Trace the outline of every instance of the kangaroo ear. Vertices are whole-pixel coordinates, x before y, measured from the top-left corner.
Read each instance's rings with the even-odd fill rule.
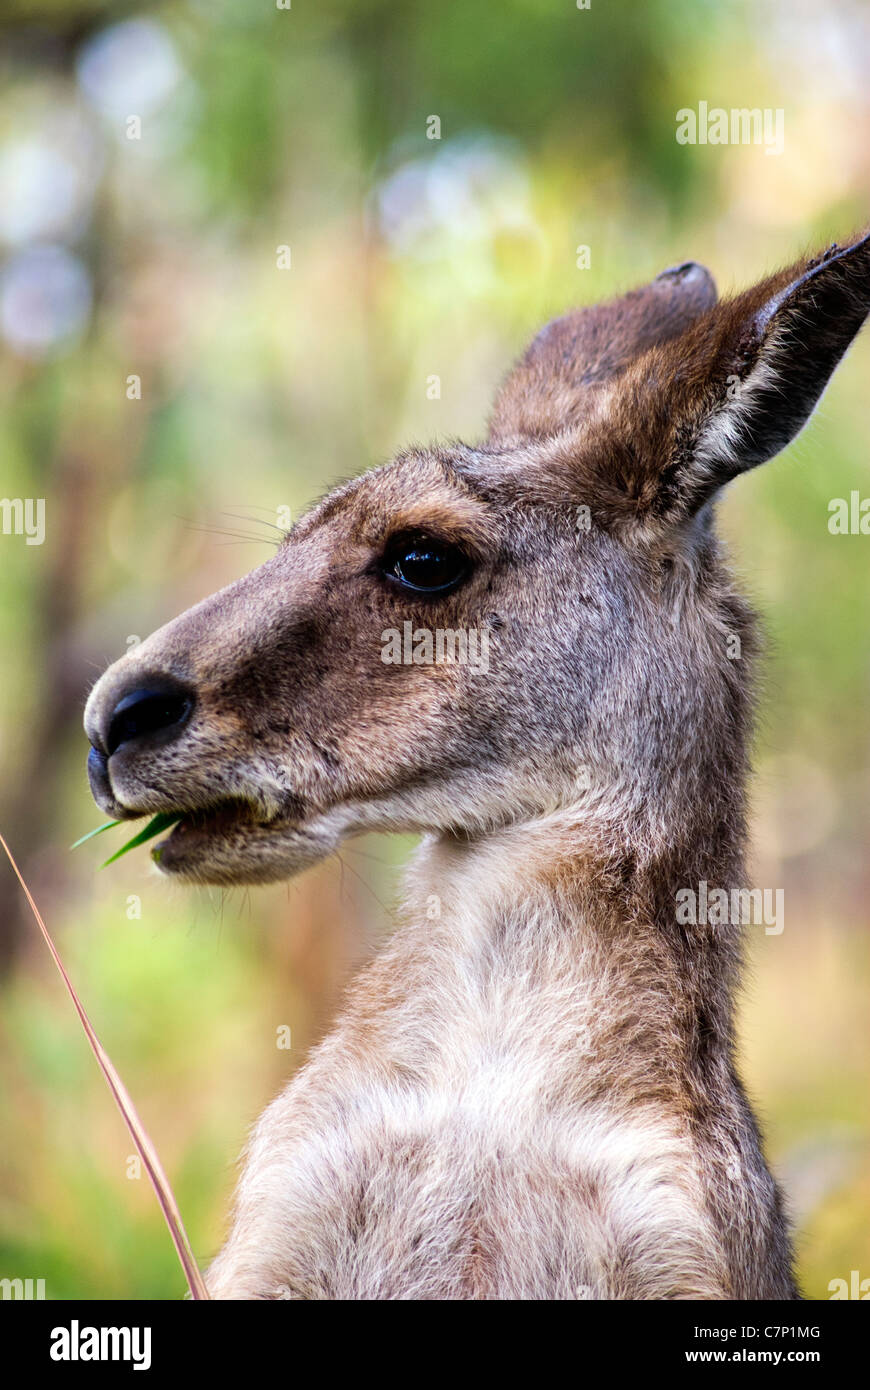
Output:
[[[870,312],[870,233],[843,249],[834,245],[821,255],[791,267],[741,295],[719,305],[666,349],[668,363],[657,362],[654,375],[670,377],[668,410],[676,426],[656,488],[653,512],[689,515],[717,489],[739,474],[773,457],[793,439],[807,421],[834,370]],[[644,364],[638,362],[635,389],[640,388]]]
[[[591,394],[651,348],[675,338],[716,302],[716,288],[708,270],[692,261],[662,271],[651,283],[610,302],[573,311],[549,323],[536,337],[497,395],[490,420],[489,441],[501,443],[509,439],[539,440],[579,422],[589,408]]]

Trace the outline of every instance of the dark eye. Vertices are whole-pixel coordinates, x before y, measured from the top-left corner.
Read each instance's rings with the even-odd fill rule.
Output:
[[[390,579],[400,582],[406,589],[423,593],[445,593],[457,587],[470,571],[470,564],[466,555],[455,545],[426,536],[394,539],[388,546],[383,560],[383,571]]]

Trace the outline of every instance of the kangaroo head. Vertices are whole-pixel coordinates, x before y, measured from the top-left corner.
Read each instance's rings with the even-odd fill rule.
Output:
[[[479,445],[414,448],[335,491],[294,526],[273,559],[167,624],[112,666],[93,688],[86,710],[91,790],[102,809],[121,818],[161,811],[183,814],[155,855],[163,871],[195,882],[242,883],[284,878],[333,850],[345,835],[364,829],[447,832],[467,836],[569,807],[579,830],[608,852],[640,852],[678,829],[683,809],[703,803],[713,834],[727,812],[709,789],[719,775],[731,803],[742,769],[752,620],[717,556],[710,505],[724,483],[778,453],[801,428],[870,308],[870,236],[781,272],[720,304],[708,272],[693,262],[674,268],[622,298],[557,319],[538,335],[497,396],[488,437]]]

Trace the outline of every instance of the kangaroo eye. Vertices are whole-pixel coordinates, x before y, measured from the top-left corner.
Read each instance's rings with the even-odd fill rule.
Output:
[[[397,538],[388,545],[383,562],[383,571],[388,578],[397,581],[408,590],[429,593],[445,593],[457,587],[467,575],[470,569],[469,559],[457,546],[428,537],[423,536],[414,538]]]

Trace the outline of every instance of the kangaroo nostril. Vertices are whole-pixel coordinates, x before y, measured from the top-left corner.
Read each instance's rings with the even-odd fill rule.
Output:
[[[130,739],[181,726],[191,711],[193,702],[190,696],[176,687],[143,687],[128,693],[116,705],[111,716],[105,748],[109,757]]]

